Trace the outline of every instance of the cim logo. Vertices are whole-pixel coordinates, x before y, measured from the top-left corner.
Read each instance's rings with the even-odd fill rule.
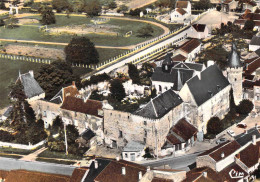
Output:
[[[243,178],[244,176],[244,172],[239,172],[234,169],[232,169],[229,173],[229,174],[232,179],[239,178]]]

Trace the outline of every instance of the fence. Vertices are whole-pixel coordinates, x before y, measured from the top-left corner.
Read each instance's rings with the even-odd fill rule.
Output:
[[[8,54],[4,54],[0,53],[0,58],[12,60],[18,60],[32,62],[38,63],[49,64],[55,60],[40,58],[38,58],[30,56],[16,55]]]

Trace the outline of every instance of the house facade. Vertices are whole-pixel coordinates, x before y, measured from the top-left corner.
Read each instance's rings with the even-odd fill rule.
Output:
[[[171,14],[171,22],[178,23],[184,23],[185,20],[191,16],[191,5],[190,1],[177,1],[175,5],[175,9]]]
[[[188,37],[192,38],[201,39],[207,38],[209,35],[209,30],[206,24],[193,24],[191,27],[189,32]]]

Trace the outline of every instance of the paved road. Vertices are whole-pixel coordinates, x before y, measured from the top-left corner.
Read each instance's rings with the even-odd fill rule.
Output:
[[[64,165],[56,164],[41,162],[32,162],[14,159],[0,157],[0,170],[13,170],[22,169],[26,170],[33,171],[48,173],[58,174],[62,175],[66,175],[71,176],[75,167],[73,166]]]
[[[166,165],[168,165],[173,169],[186,169],[187,167],[188,166],[192,164],[196,161],[196,157],[203,152],[203,151],[195,153],[186,155],[185,155],[177,157],[172,157],[161,159],[156,161],[148,162],[147,161],[141,165],[153,167],[158,167]]]

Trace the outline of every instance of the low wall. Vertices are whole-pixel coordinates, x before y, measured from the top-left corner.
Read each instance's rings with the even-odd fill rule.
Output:
[[[6,54],[0,53],[0,58],[12,60],[18,60],[32,62],[45,64],[49,64],[54,60],[49,59],[39,58],[28,56],[18,55]]]

